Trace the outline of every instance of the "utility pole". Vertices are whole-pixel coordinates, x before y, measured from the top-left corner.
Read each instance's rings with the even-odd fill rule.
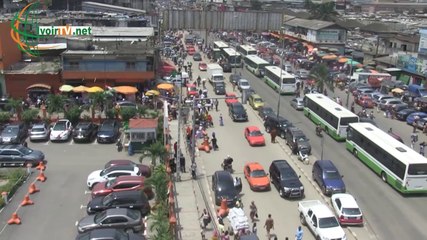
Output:
[[[178,76],[182,79],[180,81],[176,81],[179,85],[179,97],[177,109],[178,113],[178,130],[177,145],[176,164],[176,181],[181,181],[180,171],[181,169],[181,165],[180,161],[182,153],[181,152],[181,134],[182,116],[183,118],[182,111],[182,82],[184,82],[185,77],[184,77],[186,73],[182,72],[180,76]]]

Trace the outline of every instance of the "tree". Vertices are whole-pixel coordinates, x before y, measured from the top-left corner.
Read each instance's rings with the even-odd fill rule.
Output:
[[[151,177],[147,179],[145,183],[152,186],[155,190],[156,196],[155,194],[156,202],[158,203],[162,201],[166,201],[168,198],[168,189],[167,185],[169,180],[166,170],[165,165],[158,165],[160,166],[156,166]]]
[[[81,113],[82,113],[82,109],[79,108],[79,106],[72,106],[66,113],[65,111],[64,117],[68,119],[74,125],[76,125],[80,119]]]
[[[11,115],[9,112],[0,112],[0,124],[8,123],[10,121]]]
[[[325,21],[335,21],[338,14],[335,9],[335,2],[325,2],[327,3],[316,4],[312,3],[308,5],[310,5],[309,12],[311,16],[311,19],[313,19]]]
[[[130,121],[128,120],[136,116],[137,112],[136,108],[130,107],[122,107],[120,113],[121,116],[123,121],[126,122]]]
[[[20,122],[21,118],[22,110],[23,110],[22,105],[22,100],[20,99],[9,99],[6,105],[6,107],[11,109],[13,112],[17,114],[17,118]]]
[[[332,92],[334,92],[334,86],[332,81],[328,81],[329,75],[329,70],[327,66],[327,65],[323,64],[319,64],[312,68],[310,72],[309,76],[315,80],[317,89],[318,92],[323,93],[325,86]]]
[[[66,96],[61,95],[49,94],[47,97],[47,112],[50,114],[55,113],[59,113],[64,111],[65,97]]]
[[[89,97],[91,100],[91,116],[93,120],[95,117],[95,109],[98,108],[100,109],[100,114],[102,114],[102,107],[105,103],[106,99],[106,95],[102,92],[97,92],[93,93],[90,93]]]
[[[172,238],[170,232],[170,228],[169,221],[167,216],[168,212],[168,209],[166,201],[163,201],[157,205],[156,209],[153,214],[148,217],[152,220],[150,226],[150,231],[154,233],[154,235],[150,237],[150,239],[159,240],[171,240]]]
[[[163,146],[162,142],[158,141],[153,143],[147,147],[143,148],[143,153],[140,157],[139,161],[142,162],[144,158],[149,157],[151,158],[151,164],[155,167],[157,163],[157,159],[161,158],[160,159],[160,163],[164,163],[164,157],[166,157],[168,153],[165,147],[166,146]]]
[[[262,10],[262,3],[258,0],[252,0],[250,1],[251,5],[251,9],[254,10]]]
[[[28,109],[22,112],[22,121],[28,125],[30,125],[32,121],[36,119],[39,113],[38,109]]]

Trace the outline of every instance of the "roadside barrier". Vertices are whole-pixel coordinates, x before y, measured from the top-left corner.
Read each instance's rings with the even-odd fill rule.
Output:
[[[38,181],[45,182],[47,178],[46,177],[44,174],[43,170],[40,170],[40,172],[36,179]]]
[[[47,168],[46,167],[42,161],[40,162],[39,162],[38,166],[35,168],[38,170],[43,171]]]
[[[27,196],[26,194],[21,204],[21,206],[33,205],[34,203],[29,197],[28,193]]]
[[[40,191],[41,190],[37,188],[35,184],[36,183],[31,183],[28,191],[29,194],[33,194]]]
[[[8,223],[9,225],[16,224],[18,225],[21,224],[21,220],[18,215],[17,212],[14,212],[11,217],[8,221]]]

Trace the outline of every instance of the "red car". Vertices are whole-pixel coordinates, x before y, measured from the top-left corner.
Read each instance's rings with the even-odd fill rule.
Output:
[[[227,106],[232,103],[238,102],[238,101],[237,97],[235,93],[227,93],[226,92],[225,97],[228,97],[225,99],[225,103],[227,104]]]
[[[257,162],[249,162],[251,163],[246,163],[244,167],[244,175],[247,180],[251,190],[256,191],[270,190],[270,182],[269,178],[261,165]]]
[[[207,69],[207,64],[202,62],[198,64],[198,67],[200,71],[206,71]]]
[[[146,178],[142,176],[120,176],[110,181],[97,183],[92,190],[92,198],[100,196],[104,196],[109,194],[113,192],[130,191],[135,190],[143,190],[147,196],[150,200],[154,195],[151,188],[147,187],[147,189],[144,184]]]
[[[191,47],[186,49],[188,50],[187,51],[188,55],[192,55],[196,52],[195,48]]]
[[[187,84],[187,96],[194,96],[198,97],[199,93],[196,86],[193,84]]]
[[[248,142],[249,142],[250,146],[264,146],[265,144],[265,139],[259,128],[255,126],[248,126],[250,127],[246,127],[244,131],[244,135]]]
[[[374,108],[375,104],[375,103],[371,97],[365,95],[363,96],[364,95],[360,96],[356,99],[356,103],[361,106],[364,106],[368,108]]]
[[[141,173],[141,175],[147,177],[147,178],[151,176],[151,170],[149,166],[141,164],[134,163],[133,161],[129,160],[111,160],[105,164],[104,169],[106,169],[113,166],[116,166],[121,165],[119,166],[126,165],[134,166],[138,167]]]

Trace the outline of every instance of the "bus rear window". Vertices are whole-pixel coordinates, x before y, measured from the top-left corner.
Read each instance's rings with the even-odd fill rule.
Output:
[[[427,175],[427,164],[410,164],[408,168],[408,175]]]
[[[359,121],[357,117],[344,117],[346,118],[341,118],[340,125],[343,126],[347,126],[351,123],[354,123]]]

